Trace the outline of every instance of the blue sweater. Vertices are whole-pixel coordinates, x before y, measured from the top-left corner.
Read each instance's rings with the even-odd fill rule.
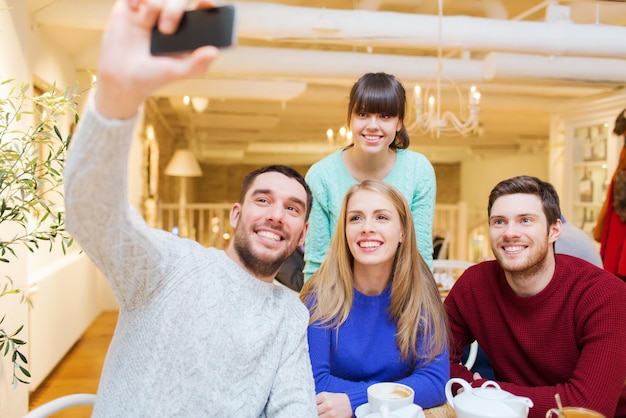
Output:
[[[347,170],[341,158],[342,149],[315,163],[306,173],[306,180],[313,194],[313,203],[309,220],[309,226],[305,244],[305,257],[304,278],[305,282],[318,269],[324,259],[332,237],[335,231],[344,195],[350,187],[358,182]],[[436,194],[436,180],[434,170],[428,159],[422,154],[407,150],[397,150],[395,166],[383,180],[394,186],[401,192],[408,202],[413,216],[418,249],[428,266],[432,269],[433,250],[432,233]]]
[[[444,388],[449,376],[449,363],[447,351],[438,356],[428,365],[423,365],[424,360],[419,360],[415,365],[402,361],[395,337],[397,328],[394,322],[390,320],[387,312],[390,302],[391,291],[389,286],[382,294],[374,296],[367,296],[355,290],[353,305],[347,320],[338,329],[322,328],[318,322],[311,324],[308,329],[308,337],[309,349],[317,393],[323,392],[346,393],[350,400],[353,411],[362,404],[367,403],[367,387],[374,383],[385,381],[395,381],[411,386],[415,392],[415,403],[425,408],[429,408],[446,403]],[[422,346],[423,336],[419,336],[418,352]]]

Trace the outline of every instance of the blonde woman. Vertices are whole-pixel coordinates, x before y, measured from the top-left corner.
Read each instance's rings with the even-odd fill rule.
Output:
[[[366,180],[349,189],[343,200],[337,227],[332,239],[329,253],[320,267],[304,285],[300,297],[312,313],[308,333],[309,350],[316,387],[318,414],[339,417],[351,417],[358,406],[367,402],[367,386],[380,381],[395,381],[411,386],[415,392],[415,403],[425,408],[445,403],[444,387],[449,377],[449,367],[447,341],[447,322],[442,302],[431,272],[417,250],[414,225],[410,209],[402,194],[393,186],[379,180]]]

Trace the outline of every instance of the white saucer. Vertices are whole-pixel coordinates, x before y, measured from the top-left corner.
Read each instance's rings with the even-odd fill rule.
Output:
[[[412,404],[389,413],[389,418],[426,418],[421,407],[415,404]],[[356,408],[355,412],[356,418],[378,418],[383,416],[380,413],[374,412],[373,413],[368,403],[366,403]]]

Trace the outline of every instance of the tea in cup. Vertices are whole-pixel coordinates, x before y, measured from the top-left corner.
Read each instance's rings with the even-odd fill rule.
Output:
[[[606,418],[603,414],[589,409],[576,407],[565,407],[561,410],[554,408],[548,410],[545,416],[547,418],[555,417],[576,418]],[[561,415],[558,414],[561,413]]]
[[[409,405],[413,404],[414,398],[414,392],[412,388],[403,384],[392,382],[381,382],[369,386],[367,390],[368,402],[372,412],[380,412],[384,416],[390,411],[394,411]]]

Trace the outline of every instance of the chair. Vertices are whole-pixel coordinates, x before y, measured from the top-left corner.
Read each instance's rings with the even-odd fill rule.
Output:
[[[461,274],[465,269],[473,265],[474,263],[462,260],[438,259],[434,259],[433,262],[433,274],[436,282],[442,291],[448,291],[452,286],[454,282]]]
[[[450,246],[451,235],[450,231],[446,231],[443,235],[436,235],[433,241],[433,254],[435,259],[447,259],[449,254],[448,255],[449,244]]]
[[[433,259],[446,258],[448,258],[441,255],[441,251],[445,238],[438,234],[434,234],[433,232]]]
[[[460,363],[462,364],[469,370],[471,370],[475,363],[477,358],[478,350],[478,343],[475,339],[470,345],[469,347],[469,351],[468,356],[465,363]]]
[[[76,406],[92,406],[95,402],[97,395],[93,394],[74,394],[63,396],[48,402],[28,412],[23,418],[45,418],[64,409]]]
[[[434,259],[433,262],[433,269],[437,269],[460,270],[464,270],[475,264],[469,261],[462,260],[444,259]]]

